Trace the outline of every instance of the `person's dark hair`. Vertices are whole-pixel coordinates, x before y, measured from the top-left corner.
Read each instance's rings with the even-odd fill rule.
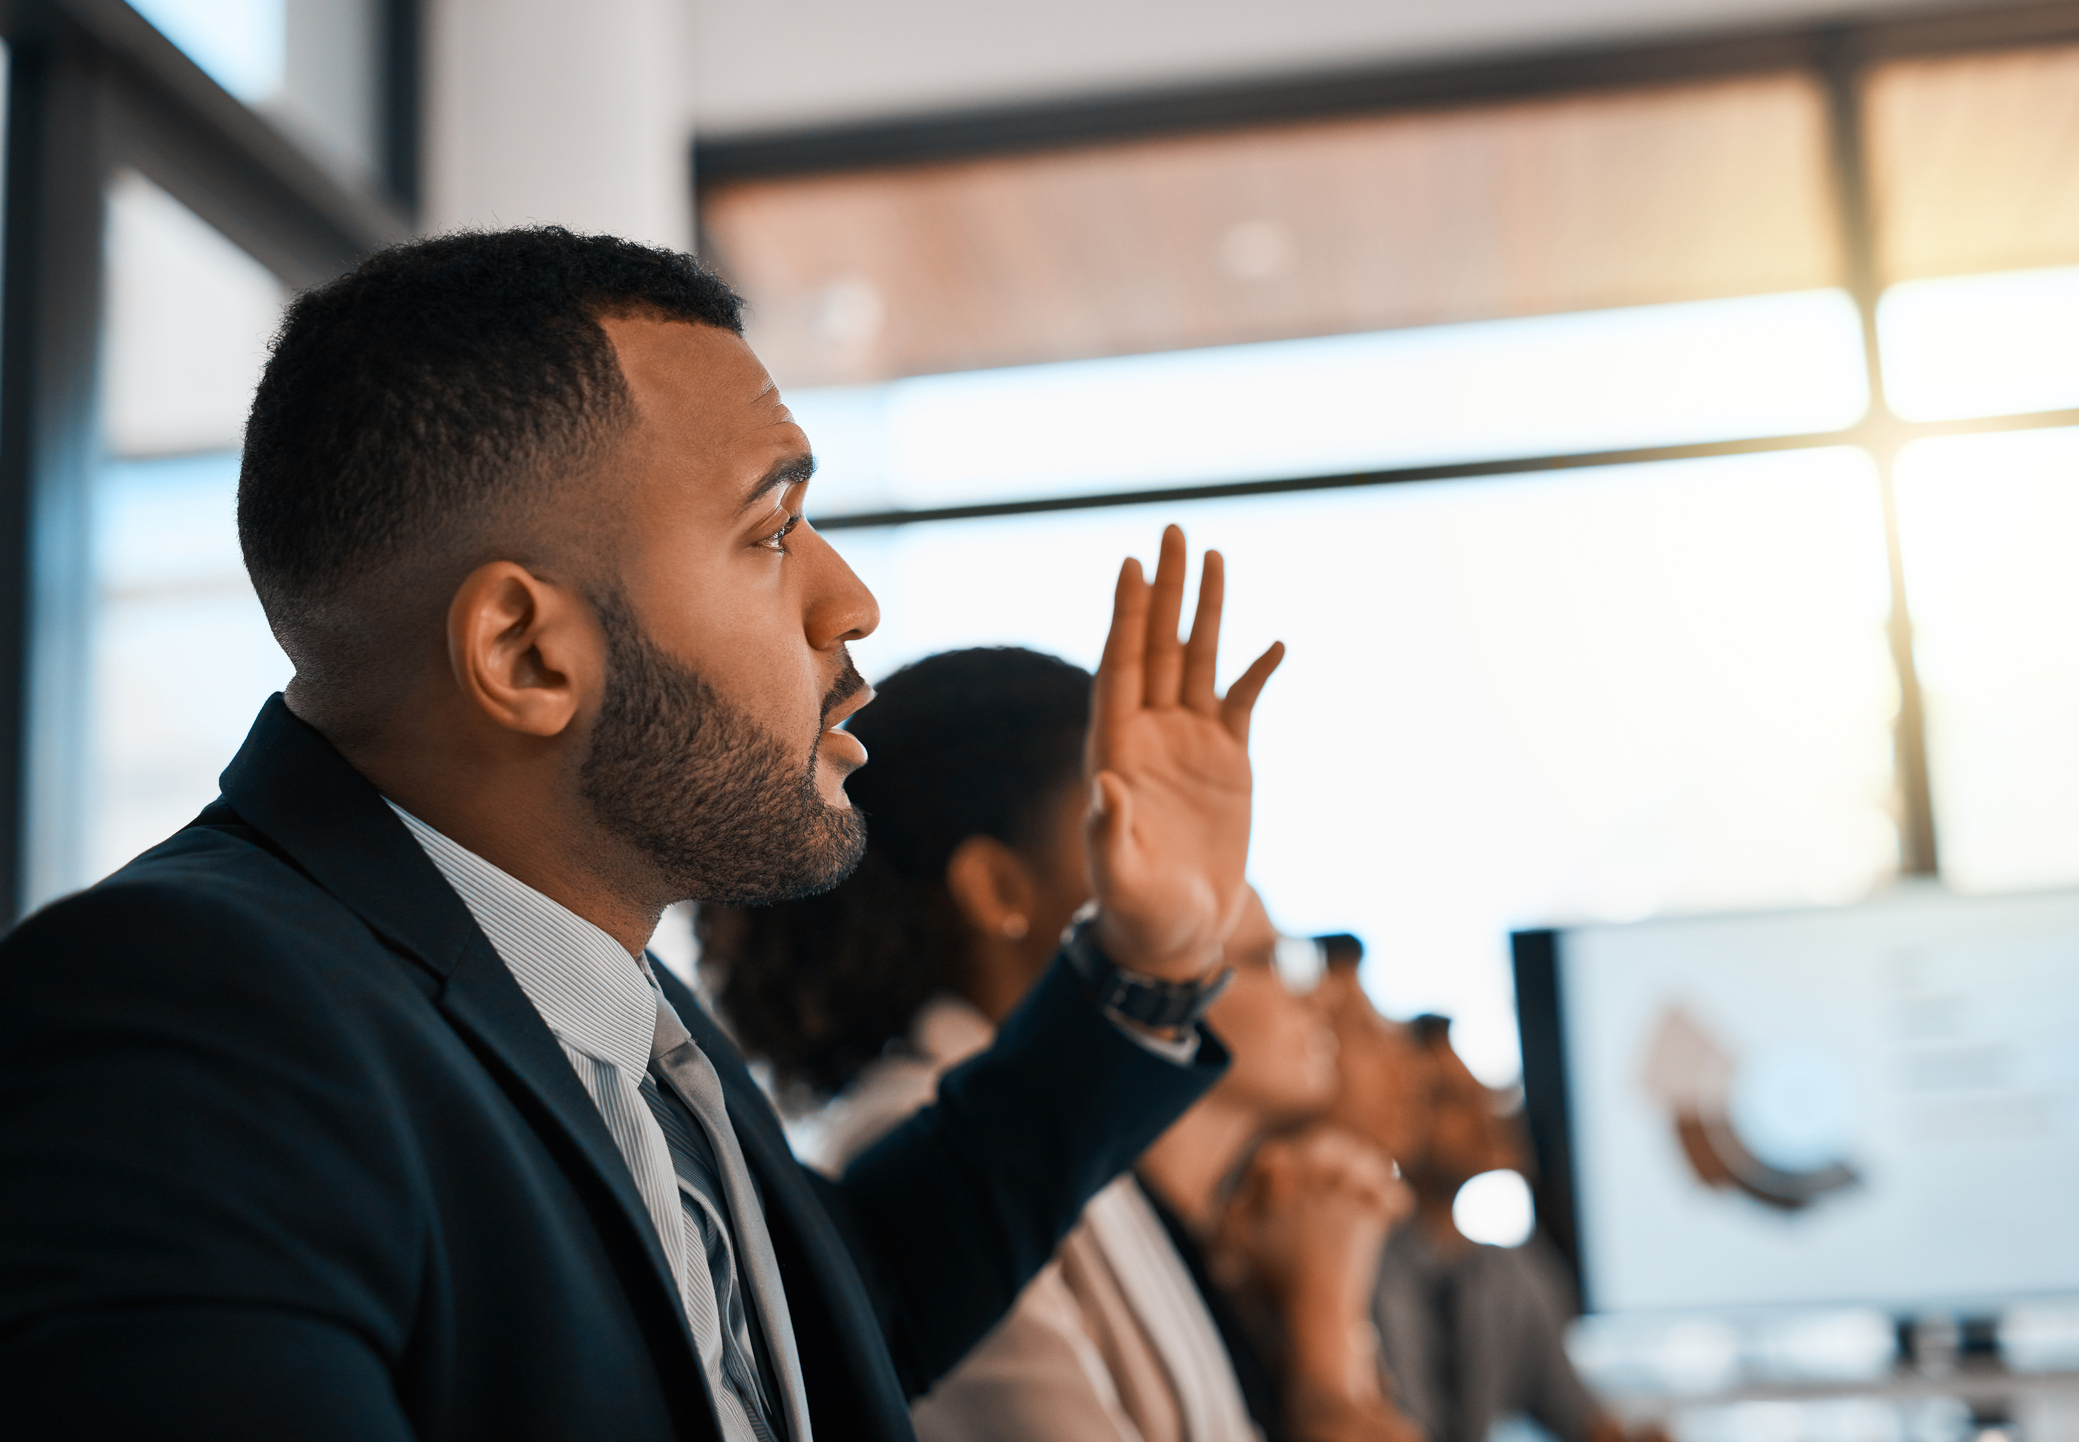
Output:
[[[1450,1038],[1451,1018],[1435,1013],[1423,1013],[1410,1019],[1408,1025],[1411,1033],[1416,1040],[1426,1045],[1442,1042],[1448,1045]]]
[[[966,958],[966,931],[944,882],[948,861],[962,840],[981,834],[1020,850],[1032,846],[1064,787],[1079,782],[1091,687],[1090,674],[1066,662],[1022,648],[984,648],[942,653],[896,671],[849,724],[871,758],[845,785],[867,824],[866,854],[853,876],[825,894],[763,907],[700,906],[696,921],[702,960],[723,1014],[745,1051],[770,1063],[784,1091],[801,1100],[834,1094],[908,1031],[916,1012],[933,993],[958,987]]]
[[[560,483],[585,473],[598,448],[632,420],[631,399],[601,318],[646,313],[741,332],[741,300],[726,284],[682,253],[544,227],[451,233],[376,252],[350,272],[302,294],[289,306],[256,393],[247,425],[238,497],[238,527],[246,566],[278,638],[304,677],[341,667],[345,650],[372,654],[386,638],[372,634],[371,606],[445,601],[429,587],[487,559],[485,545],[511,544],[512,523]]]
[[[1313,940],[1320,947],[1327,967],[1335,971],[1355,970],[1361,963],[1364,956],[1364,946],[1360,938],[1347,932],[1314,936]]]

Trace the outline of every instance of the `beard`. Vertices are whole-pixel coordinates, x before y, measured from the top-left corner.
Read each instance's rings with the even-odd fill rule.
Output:
[[[649,638],[620,594],[593,598],[607,644],[609,670],[605,695],[579,779],[581,792],[606,830],[633,845],[663,875],[676,898],[735,904],[762,904],[828,891],[853,871],[866,847],[866,824],[856,810],[829,805],[816,790],[822,720],[865,684],[845,654],[843,672],[823,700],[817,735],[803,764],[786,745],[721,696],[698,673],[673,659]]]

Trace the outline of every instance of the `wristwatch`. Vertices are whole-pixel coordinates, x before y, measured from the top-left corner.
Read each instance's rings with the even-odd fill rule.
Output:
[[[1080,918],[1064,937],[1063,948],[1074,970],[1094,989],[1100,1008],[1113,1017],[1155,1030],[1176,1030],[1196,1024],[1233,979],[1232,969],[1224,967],[1208,980],[1179,982],[1151,977],[1120,967],[1105,954],[1095,938],[1095,916]]]

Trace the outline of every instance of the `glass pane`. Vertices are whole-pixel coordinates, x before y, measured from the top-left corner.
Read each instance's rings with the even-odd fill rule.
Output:
[[[105,447],[112,455],[131,458],[237,449],[251,396],[286,294],[269,271],[173,198],[135,173],[123,172],[109,187],[107,306],[101,404]]]
[[[869,677],[948,646],[1020,642],[1094,665],[1120,556],[1148,553],[1165,520],[1184,522],[1194,546],[1218,546],[1230,558],[1228,675],[1279,637],[1291,654],[1263,704],[1254,739],[1260,796],[1253,869],[1280,924],[1302,931],[1354,930],[1369,943],[1368,985],[1390,1010],[1451,1012],[1473,1065],[1496,1081],[1518,1065],[1506,936],[1513,925],[1852,898],[1896,871],[1890,727],[1897,695],[1883,631],[1889,603],[1874,469],[1860,451],[1830,449],[1575,473],[831,532],[882,601],[883,628],[855,649]]]
[[[2079,266],[1910,282],[1891,287],[1880,301],[1878,316],[1888,401],[1895,413],[1909,420],[1935,420],[2079,407]]]
[[[268,116],[315,157],[346,179],[365,188],[375,188],[380,172],[381,0],[133,0],[136,9],[231,94]]]
[[[238,450],[247,405],[284,297],[275,277],[196,216],[141,178],[125,174],[111,187],[102,411],[106,452],[93,497],[94,615],[83,853],[72,860],[72,875],[51,878],[52,890],[68,889],[104,874],[179,828],[217,793],[216,776],[237,748],[261,703],[290,674],[245,577],[234,527]]]
[[[247,104],[258,104],[280,92],[285,72],[285,0],[133,0],[133,7],[225,89]]]
[[[94,645],[91,810],[85,880],[104,875],[179,829],[217,794],[217,776],[236,752],[264,699],[287,684],[292,669],[275,642],[245,575],[234,526],[238,455],[230,452],[186,458],[111,463],[96,490],[98,612]]]
[[[814,505],[832,514],[1356,471],[1379,468],[1833,430],[1854,423],[1868,405],[1859,322],[1844,292],[1822,291],[1290,341],[907,379],[875,386],[789,392],[788,401],[815,440],[820,466]]]
[[[2079,644],[2079,570],[2071,556],[2079,528],[2079,429],[1920,441],[1902,452],[1897,467],[1901,527],[1920,678],[1927,701],[1930,763],[1943,874],[1953,885],[1977,891],[2079,883]]]
[[[1894,280],[2079,263],[2079,102],[2079,46],[2070,46],[1894,62],[1875,69],[1867,91],[1867,111],[1882,266]]]
[[[944,164],[717,185],[703,191],[702,224],[723,268],[751,299],[752,341],[783,385],[839,384],[988,367],[1822,287],[1839,283],[1826,185],[1824,107],[1807,77],[1792,74],[1182,136]]]

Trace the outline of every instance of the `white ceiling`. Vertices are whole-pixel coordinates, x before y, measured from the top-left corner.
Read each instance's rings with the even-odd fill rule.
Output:
[[[1400,61],[1417,61],[1919,8],[1899,0],[1048,0],[1043,4],[982,0],[695,0],[694,103],[697,129],[706,136],[790,128],[989,104],[1003,104]]]

